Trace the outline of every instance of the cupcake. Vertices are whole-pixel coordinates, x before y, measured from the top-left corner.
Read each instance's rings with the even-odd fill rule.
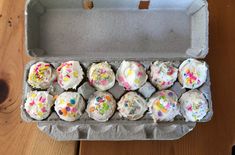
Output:
[[[154,120],[154,122],[161,121],[173,121],[174,117],[179,114],[179,110],[178,99],[177,95],[172,91],[168,90],[163,90],[154,94],[149,100],[149,110]]]
[[[148,108],[145,99],[139,95],[135,92],[128,92],[122,97],[118,103],[117,102],[119,112],[121,116],[130,120],[137,120],[141,118],[144,114]]]
[[[195,90],[191,90],[183,94],[179,100],[181,107],[181,112],[184,117],[185,117],[186,121],[190,121],[194,122],[202,120],[206,115],[209,110],[209,106],[207,101],[203,94],[199,91],[196,88]]]
[[[54,80],[55,76],[54,76],[52,68],[50,64],[49,63],[41,62],[37,62],[37,63],[31,66],[29,72],[28,77],[28,81],[27,79],[28,84],[32,86],[34,88],[41,89],[45,89],[49,88],[50,85],[53,80]]]
[[[42,120],[48,117],[51,112],[51,108],[53,105],[53,96],[52,96],[46,91],[31,91],[27,93],[27,97],[25,102],[24,104],[24,108],[31,118],[35,119],[36,120]]]
[[[80,83],[83,79],[83,76],[84,74],[79,62],[77,61],[69,61],[61,64],[57,69],[57,79],[59,84],[62,88],[66,90],[71,89],[76,89],[76,88]]]
[[[87,108],[86,110],[90,118],[94,119],[95,120],[100,122],[104,122],[108,120],[114,113],[116,108],[116,102],[112,95],[110,93],[106,92],[97,91],[89,98]]]
[[[185,88],[194,89],[199,87],[206,81],[207,75],[207,71],[208,69],[205,62],[202,62],[195,59],[191,59],[191,58],[186,60],[180,65],[179,70],[179,76],[178,74],[179,81],[183,86]]]
[[[142,86],[146,82],[148,77],[146,73],[143,65],[137,62],[131,61],[123,61],[117,71],[116,78],[119,83],[119,85],[123,86],[126,90],[136,90]]]
[[[78,119],[82,114],[82,113],[85,108],[85,104],[84,100],[80,94],[75,92],[65,92],[61,94],[56,98],[55,105],[55,110],[58,115],[62,120],[67,121],[74,121]]]
[[[89,69],[88,73],[88,77],[90,84],[96,88],[97,90],[104,91],[109,89],[113,87],[115,83],[115,75],[110,65],[106,62],[100,62],[102,63],[95,64],[93,63]]]
[[[178,73],[178,69],[175,67],[174,66],[171,62],[167,62],[155,61],[150,67],[150,81],[160,90],[166,89],[172,86],[176,80],[177,78]]]

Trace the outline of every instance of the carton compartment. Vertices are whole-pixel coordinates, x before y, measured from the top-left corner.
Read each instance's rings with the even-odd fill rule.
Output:
[[[30,0],[27,6],[27,17],[26,21],[27,33],[27,47],[28,51],[31,56],[77,56],[81,58],[95,58],[100,59],[104,58],[108,59],[115,58],[121,59],[126,58],[166,58],[193,57],[202,58],[206,55],[208,50],[207,41],[207,3],[202,0],[182,0],[178,1],[168,0],[163,0],[141,1],[135,0],[131,1],[125,0],[95,0],[91,1],[71,0],[63,1],[65,0]],[[92,5],[87,10],[84,6],[84,1]],[[143,9],[139,8],[140,5],[144,7]]]

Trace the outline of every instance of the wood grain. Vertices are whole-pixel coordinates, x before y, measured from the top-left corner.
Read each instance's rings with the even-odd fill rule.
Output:
[[[213,102],[214,115],[212,121],[205,123],[198,123],[195,129],[190,133],[181,139],[176,141],[133,141],[125,142],[127,141],[119,142],[92,142],[82,141],[80,144],[80,155],[111,155],[109,154],[117,155],[155,155],[153,154],[162,155],[231,155],[232,146],[235,144],[235,97],[234,99],[235,74],[235,0],[208,0],[209,4],[210,18],[210,23],[209,45],[210,49],[207,58],[210,68],[210,72],[212,84]]]
[[[30,123],[23,123],[20,117],[20,108],[22,92],[22,79],[23,75],[24,65],[30,59],[25,55],[24,44],[24,0],[0,0],[0,145],[0,154],[3,155],[30,154],[28,155],[37,154],[54,154],[52,155],[65,154],[67,155],[72,154],[76,154],[77,150],[77,142],[58,142],[43,134],[37,129],[36,124]]]

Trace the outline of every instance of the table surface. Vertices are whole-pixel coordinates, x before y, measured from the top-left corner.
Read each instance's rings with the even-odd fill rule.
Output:
[[[24,0],[0,0],[0,145],[0,154],[67,154],[65,155],[74,154],[88,155],[92,154],[101,155],[110,154],[126,154],[130,155],[143,154],[156,154],[160,155],[171,154],[175,154],[184,155],[182,154],[214,155],[218,154],[221,155],[230,154],[235,140],[235,98],[233,98],[235,82],[235,17],[235,0],[209,0],[210,21],[209,54],[206,59],[209,64],[212,84],[214,115],[212,120],[207,123],[199,123],[194,130],[179,140],[173,141],[130,141],[108,142],[99,142],[95,141],[91,142],[84,141],[80,142],[59,142],[52,139],[39,131],[34,123],[23,123],[20,117],[20,108],[22,92],[22,80],[24,65],[31,59],[25,55],[24,38]]]

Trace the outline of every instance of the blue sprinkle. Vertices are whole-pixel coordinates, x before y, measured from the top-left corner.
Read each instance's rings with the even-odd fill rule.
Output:
[[[76,100],[75,102],[75,99],[71,99],[70,102],[71,104],[75,104]]]

